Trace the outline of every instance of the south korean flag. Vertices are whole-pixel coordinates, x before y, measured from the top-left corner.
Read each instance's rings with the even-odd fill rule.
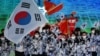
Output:
[[[25,36],[30,32],[40,26],[48,22],[47,21],[46,19],[39,10],[37,6],[34,1],[35,0],[21,0],[20,2],[11,15],[6,25],[4,33],[5,37],[11,41],[17,44],[18,43],[20,43],[24,37]]]
[[[81,25],[81,29],[85,29],[87,26],[87,22],[85,22]]]
[[[100,26],[100,22],[99,21],[95,21],[93,27],[98,28]]]

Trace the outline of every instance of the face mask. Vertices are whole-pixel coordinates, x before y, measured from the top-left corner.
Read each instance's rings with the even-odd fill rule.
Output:
[[[87,36],[83,36],[83,39],[87,38],[85,37]]]
[[[62,41],[65,41],[65,38],[62,38]]]
[[[4,36],[3,38],[2,36],[1,40],[5,40]]]
[[[44,34],[46,31],[47,30],[43,30]]]
[[[38,33],[37,35],[36,33],[35,37],[39,37]]]
[[[93,33],[95,33],[94,29],[92,32]]]
[[[51,35],[51,38],[54,38],[54,35]]]
[[[56,32],[59,32],[59,29],[57,29]]]
[[[46,33],[49,33],[49,30],[47,28]]]
[[[70,37],[73,39],[75,39],[75,36]]]

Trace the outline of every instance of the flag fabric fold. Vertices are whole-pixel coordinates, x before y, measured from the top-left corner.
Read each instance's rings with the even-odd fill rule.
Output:
[[[44,0],[44,4],[45,10],[48,12],[45,12],[49,15],[51,15],[59,11],[63,8],[63,4],[61,3],[57,5],[54,3],[47,0]]]

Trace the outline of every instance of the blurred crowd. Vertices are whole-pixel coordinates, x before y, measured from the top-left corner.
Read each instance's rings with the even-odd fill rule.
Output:
[[[35,31],[34,30],[34,34],[33,36],[29,34],[27,34],[24,38],[21,43],[17,44],[15,44],[11,42],[4,37],[4,30],[1,30],[0,39],[0,56],[10,56],[10,52],[15,52],[15,56],[100,56],[100,30],[94,29],[96,28],[91,28],[91,33],[88,33],[84,31],[81,31],[81,28],[75,28],[74,32],[70,33],[72,34],[67,35],[63,34],[59,29],[60,28],[56,26],[51,29],[51,26],[47,24],[47,26],[46,24],[43,28],[42,26],[42,31],[39,31],[39,29]]]

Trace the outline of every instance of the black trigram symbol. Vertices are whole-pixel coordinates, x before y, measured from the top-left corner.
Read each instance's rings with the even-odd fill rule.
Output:
[[[24,28],[16,28],[15,33],[16,34],[23,34],[24,32]]]
[[[30,4],[25,2],[22,2],[22,3],[21,7],[26,8],[30,8]]]
[[[12,26],[11,21],[9,21],[7,27],[8,29]]]
[[[35,14],[35,17],[36,21],[41,21],[41,19],[40,14]]]

